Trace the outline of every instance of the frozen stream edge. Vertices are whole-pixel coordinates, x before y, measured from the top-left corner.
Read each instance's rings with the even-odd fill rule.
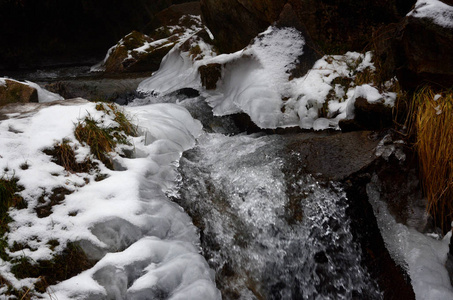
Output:
[[[184,108],[170,104],[157,104],[127,109],[139,126],[143,135],[139,144],[135,144],[137,158],[128,162],[126,168],[131,170],[132,164],[145,164],[147,170],[139,183],[139,198],[141,210],[135,224],[118,217],[97,225],[95,235],[108,246],[130,244],[129,240],[137,240],[123,251],[107,254],[91,269],[53,287],[52,295],[60,299],[155,299],[221,299],[220,293],[215,286],[213,272],[199,253],[199,236],[188,215],[177,205],[169,201],[165,194],[175,183],[176,176],[175,169],[183,151],[195,146],[195,137],[201,133],[202,127],[200,123],[192,118]],[[89,244],[85,244],[85,249],[90,249]]]

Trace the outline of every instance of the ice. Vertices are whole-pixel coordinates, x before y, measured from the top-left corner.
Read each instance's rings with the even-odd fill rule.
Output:
[[[453,28],[453,7],[441,1],[437,0],[418,0],[415,5],[414,9],[408,13],[408,15],[417,18],[428,18],[436,24],[443,27],[449,28]]]
[[[367,185],[367,192],[375,214],[384,241],[393,259],[402,267],[408,271],[417,300],[422,300],[437,299],[441,300],[453,299],[453,290],[445,265],[451,233],[445,236],[443,240],[437,240],[428,235],[423,234],[402,224],[397,223],[389,212],[385,203],[380,200],[379,182],[375,174],[371,183]]]
[[[38,93],[39,104],[40,103],[44,103],[62,100],[64,100],[64,98],[58,94],[51,92],[43,88],[37,84],[29,81],[25,81],[27,84],[28,85],[36,89]]]
[[[213,285],[213,274],[209,269],[205,260],[198,254],[198,250],[189,243],[170,241],[163,241],[156,238],[148,237],[135,242],[132,246],[122,252],[108,254],[91,269],[53,287],[53,294],[60,299],[73,299],[79,296],[97,294],[99,299],[144,299],[168,297],[180,298],[186,296],[186,290],[195,289],[200,293],[194,299],[201,297],[207,297],[204,299],[220,299],[219,291]],[[81,295],[79,286],[87,287],[85,293]]]

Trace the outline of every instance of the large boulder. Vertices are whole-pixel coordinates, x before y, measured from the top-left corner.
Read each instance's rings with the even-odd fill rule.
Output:
[[[174,42],[167,40],[160,43],[152,44],[153,40],[148,36],[142,33],[135,31],[133,31],[120,40],[114,47],[109,50],[108,55],[102,65],[103,70],[108,73],[125,72],[133,72],[154,71],[158,69],[162,59],[174,45]]]
[[[396,22],[409,11],[415,0],[354,1],[350,0],[291,0],[261,1],[239,0],[230,1],[224,0],[200,0],[204,20],[214,35],[219,47],[222,52],[233,52],[241,49],[248,44],[250,40],[272,23],[281,20],[281,13],[286,3],[290,4],[299,21],[304,25],[305,29],[314,41],[321,46],[322,51],[326,53],[342,53],[352,50],[362,50],[369,42],[375,28],[381,25]]]
[[[413,89],[421,85],[428,84],[444,88],[449,88],[453,86],[453,13],[452,16],[452,27],[444,27],[437,24],[428,18],[407,17],[402,23],[400,28],[401,36],[399,49],[403,51],[404,55],[399,56],[400,60],[397,67],[397,75],[399,80],[406,89]]]
[[[425,1],[420,1],[408,15],[398,23],[387,25],[376,32],[374,39],[374,49],[380,65],[382,81],[388,80],[396,75],[402,87],[406,90],[412,92],[421,86],[426,85],[443,88],[450,88],[453,84],[453,6],[445,1],[433,1],[433,5],[425,5]]]
[[[375,29],[384,24],[396,22],[406,14],[415,2],[415,0],[386,0],[380,1],[376,0],[366,1],[342,0],[290,0],[289,2],[293,5],[300,19],[306,27],[311,37],[320,47],[324,53],[333,54],[341,54],[347,51],[361,51],[370,43],[372,35]]]
[[[28,85],[14,80],[4,79],[0,79],[0,106],[3,106],[7,104],[14,103],[23,103],[38,102],[38,94],[36,89]]]
[[[206,24],[214,36],[218,46],[221,52],[229,53],[237,51],[247,46],[256,35],[264,30],[275,21],[277,20],[282,9],[286,2],[285,0],[263,0],[259,1],[243,0],[200,0],[203,19]]]
[[[148,24],[147,28],[156,28],[149,33],[149,35],[134,30],[121,39],[114,47],[110,48],[104,61],[93,68],[96,71],[104,71],[108,73],[139,72],[151,72],[156,71],[159,67],[163,57],[178,43],[186,39],[203,29],[199,17],[200,13],[200,6],[198,2],[190,2],[172,6],[158,13],[152,23]]]

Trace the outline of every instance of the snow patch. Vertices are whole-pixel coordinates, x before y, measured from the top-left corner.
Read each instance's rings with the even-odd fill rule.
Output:
[[[441,1],[437,0],[418,0],[415,5],[414,9],[407,14],[407,16],[411,16],[417,18],[425,18],[429,19],[436,24],[443,27],[453,29],[453,7]]]

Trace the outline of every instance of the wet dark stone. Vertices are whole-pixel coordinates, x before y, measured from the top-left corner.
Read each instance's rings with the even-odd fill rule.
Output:
[[[211,64],[205,65],[199,67],[198,70],[200,74],[201,80],[202,85],[208,90],[212,90],[216,89],[218,80],[221,78],[221,73],[222,67],[220,64],[216,63],[215,64]]]
[[[358,97],[354,104],[354,112],[355,116],[353,120],[344,119],[339,121],[339,125],[342,131],[346,132],[364,130],[379,130],[391,127],[393,123],[392,112],[392,107],[384,105],[383,103],[369,103],[366,98]]]
[[[347,196],[350,202],[347,212],[351,218],[351,227],[355,240],[359,243],[362,250],[363,260],[362,264],[366,265],[368,270],[377,281],[380,288],[384,294],[384,299],[404,299],[406,300],[415,299],[415,295],[411,285],[409,276],[405,271],[394,262],[386,248],[378,227],[377,222],[367,196],[366,189],[366,185],[370,180],[370,175],[366,173],[359,174],[349,178],[345,186]]]

